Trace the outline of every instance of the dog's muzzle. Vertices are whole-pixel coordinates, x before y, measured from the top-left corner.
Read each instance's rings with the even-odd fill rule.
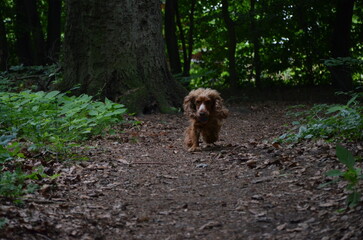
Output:
[[[206,123],[208,120],[209,119],[207,114],[205,113],[200,113],[198,117],[199,122],[204,123]]]

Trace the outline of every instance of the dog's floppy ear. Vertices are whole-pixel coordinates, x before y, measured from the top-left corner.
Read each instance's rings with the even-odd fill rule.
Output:
[[[196,96],[192,94],[190,94],[184,98],[183,109],[184,107],[184,113],[188,116],[194,118],[196,117],[196,106],[195,102]]]
[[[214,91],[210,96],[210,98],[212,98],[214,102],[213,109],[214,107],[214,111],[218,117],[219,116],[221,118],[227,118],[228,114],[228,110],[224,107],[223,100],[218,92]]]

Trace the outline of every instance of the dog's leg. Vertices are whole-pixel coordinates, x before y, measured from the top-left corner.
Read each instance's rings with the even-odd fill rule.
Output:
[[[189,133],[190,143],[190,148],[187,150],[191,152],[199,150],[199,145],[200,131],[199,129],[192,126]]]
[[[221,125],[217,122],[213,125],[209,125],[209,127],[204,129],[203,128],[202,134],[203,140],[208,144],[214,144],[219,138],[219,134],[221,127]]]

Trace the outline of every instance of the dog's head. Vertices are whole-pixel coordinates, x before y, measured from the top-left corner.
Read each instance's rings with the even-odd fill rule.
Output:
[[[190,92],[188,96],[185,97],[183,106],[186,115],[202,123],[206,123],[215,112],[217,107],[221,105],[222,99],[219,94],[216,90],[200,88]]]

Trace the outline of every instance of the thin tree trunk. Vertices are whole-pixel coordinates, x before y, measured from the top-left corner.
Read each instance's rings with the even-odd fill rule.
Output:
[[[44,36],[42,28],[40,21],[40,18],[37,9],[37,0],[27,0],[28,15],[31,28],[31,32],[34,58],[34,64],[37,65],[41,65],[45,63],[45,43]]]
[[[40,65],[45,63],[45,43],[42,28],[37,10],[37,0],[15,0],[16,22],[15,33],[17,37],[17,49],[18,55],[20,62],[26,65]]]
[[[304,2],[300,1],[296,1],[296,11],[297,21],[299,28],[303,30],[305,35],[304,41],[306,44],[303,49],[304,52],[306,56],[306,58],[302,59],[303,66],[305,74],[304,81],[299,83],[302,85],[313,86],[314,84],[313,60],[313,54],[314,54],[312,49],[314,36],[311,36],[311,34],[309,34],[309,26],[311,27],[306,16],[307,12],[306,10],[308,5]]]
[[[354,4],[355,0],[337,0],[336,18],[333,32],[332,43],[332,58],[345,57],[350,57],[351,38],[350,37]],[[351,71],[348,66],[337,66],[335,67],[331,67],[332,77],[333,81],[333,85],[339,89],[347,91],[352,89],[353,85],[352,79],[352,75]]]
[[[257,89],[262,87],[261,78],[261,63],[259,51],[260,51],[260,46],[258,30],[256,26],[255,13],[255,0],[250,0],[250,26],[252,38],[254,56],[253,61],[253,66],[255,71],[255,75],[254,76]]]
[[[30,37],[30,27],[28,21],[28,17],[26,3],[27,0],[15,0],[15,12],[16,16],[15,23],[16,48],[17,55],[20,63],[26,65],[31,65],[33,64],[33,60]]]
[[[6,31],[4,21],[4,17],[2,9],[0,9],[0,70],[2,71],[7,70],[8,62],[8,58],[9,54],[8,49],[8,45],[6,35]]]
[[[48,0],[48,16],[47,37],[47,57],[50,61],[51,62],[57,62],[59,58],[60,49],[61,37],[61,16],[62,0]]]
[[[182,72],[178,46],[176,34],[176,22],[175,20],[176,16],[176,12],[177,0],[166,0],[165,9],[165,38],[169,59],[170,67],[173,74],[177,74]]]
[[[189,20],[190,26],[189,26],[188,45],[188,56],[187,61],[184,65],[184,74],[185,76],[189,76],[190,72],[191,62],[192,58],[192,54],[194,45],[194,38],[193,40],[194,34],[194,14],[195,10],[196,0],[192,0],[191,3],[191,7],[189,16]]]
[[[183,76],[189,76],[189,72],[190,71],[186,72],[186,65],[188,61],[188,55],[187,51],[185,38],[184,34],[184,30],[182,24],[181,25],[181,20],[179,12],[178,2],[177,1],[176,12],[176,18],[177,24],[179,31],[180,39],[182,44],[183,60]]]
[[[174,80],[167,66],[165,54],[165,47],[162,35],[162,19],[159,0],[140,0],[136,1],[118,0],[101,1],[95,0],[68,0],[67,17],[65,33],[64,80],[58,87],[62,90],[67,90],[77,85],[81,85],[77,93],[86,93],[101,98],[106,97],[112,100],[125,104],[131,112],[144,113],[155,111],[170,112],[173,107],[180,107],[186,92],[184,88]]]
[[[239,87],[238,80],[238,75],[236,69],[236,60],[235,56],[236,50],[237,41],[236,39],[235,24],[233,20],[230,17],[228,9],[229,5],[228,0],[222,0],[222,13],[225,24],[226,24],[227,32],[228,39],[227,40],[228,53],[229,67],[229,78],[231,86],[232,89],[236,89]]]

